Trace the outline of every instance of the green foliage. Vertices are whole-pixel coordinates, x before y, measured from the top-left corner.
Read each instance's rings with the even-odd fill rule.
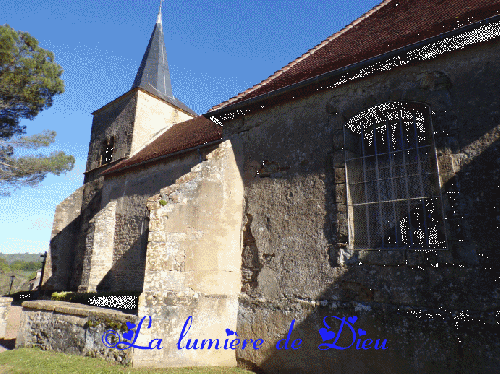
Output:
[[[18,261],[14,261],[10,266],[11,271],[15,271],[20,270],[22,271],[33,272],[41,269],[41,262],[32,262]]]
[[[117,331],[119,330],[126,331],[128,330],[126,323],[118,322],[113,320],[109,318],[101,317],[91,317],[87,322],[85,326],[88,328],[96,327],[100,325],[104,325],[105,329],[113,329]]]
[[[75,295],[77,295],[75,293],[66,291],[61,291],[63,292],[56,292],[52,293],[51,298],[51,300],[60,301],[66,301],[70,302],[74,296]]]
[[[49,156],[40,154],[34,156],[14,157],[14,146],[33,149],[34,148],[43,147],[50,143],[54,142],[55,132],[45,132],[31,137],[23,137],[9,141],[2,141],[0,138],[0,194],[5,195],[9,195],[9,190],[23,186],[35,186],[41,182],[50,173],[57,175],[67,172],[73,169],[75,161],[74,157],[63,152],[52,152]]]
[[[167,203],[167,201],[162,199],[159,201],[159,203],[161,206],[165,206]]]
[[[37,274],[37,271],[34,271],[28,275],[28,279],[30,280],[36,278]]]
[[[32,119],[41,111],[52,105],[53,96],[64,92],[64,83],[60,78],[63,72],[62,68],[55,62],[53,53],[39,47],[37,40],[26,32],[17,32],[8,25],[2,25],[0,29],[0,138],[8,138],[17,134],[22,134],[24,129],[19,126],[19,120],[23,118]]]
[[[13,264],[12,263],[17,261],[32,262],[40,262],[42,261],[41,257],[41,253],[24,253],[6,254],[0,253],[0,259],[4,259],[6,260],[8,264]]]
[[[48,108],[52,105],[53,97],[64,92],[64,83],[60,78],[63,72],[62,68],[55,62],[53,53],[39,47],[37,40],[25,32],[17,32],[7,25],[2,25],[0,29],[0,194],[9,196],[9,190],[23,186],[35,186],[39,183],[50,173],[57,175],[72,170],[75,161],[74,157],[63,152],[54,152],[47,156],[41,154],[23,157],[14,157],[15,148],[36,149],[48,146],[54,142],[56,134],[53,130],[30,136],[22,136],[27,131],[19,123],[21,118],[32,119],[41,111]]]
[[[0,271],[1,273],[5,273],[10,271],[10,269],[9,265],[5,259],[1,258],[0,259]]]

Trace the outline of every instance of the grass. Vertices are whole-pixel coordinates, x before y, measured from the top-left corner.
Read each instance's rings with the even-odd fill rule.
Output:
[[[0,353],[0,374],[175,374],[252,374],[252,372],[238,368],[218,367],[171,368],[167,369],[159,369],[133,368],[107,362],[101,359],[72,355],[50,351],[44,351],[34,348],[22,348]]]

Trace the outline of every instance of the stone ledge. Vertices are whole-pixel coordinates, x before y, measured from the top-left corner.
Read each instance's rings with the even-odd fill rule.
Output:
[[[39,301],[26,301],[22,303],[23,309],[33,309],[51,311],[63,314],[77,315],[80,316],[111,317],[120,321],[120,322],[133,321],[138,316],[124,313],[120,311],[113,310],[81,304],[61,301],[43,300],[44,301],[37,300]]]

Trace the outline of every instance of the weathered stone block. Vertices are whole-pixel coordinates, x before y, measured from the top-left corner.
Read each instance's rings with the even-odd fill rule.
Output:
[[[400,265],[405,264],[404,250],[396,250],[392,251],[388,250],[369,250],[367,251],[359,251],[358,257],[363,264],[367,264],[385,266],[396,266]]]
[[[344,150],[339,149],[334,151],[333,150],[332,159],[333,167],[338,168],[345,166],[345,159]]]
[[[419,251],[407,250],[407,265],[410,266],[417,266],[427,264],[431,261],[428,260],[430,259],[428,251]]]
[[[348,225],[348,221],[346,220],[338,220],[337,223],[337,240],[340,242],[347,242],[348,232],[349,234]]]
[[[453,163],[451,155],[439,155],[438,158],[439,168],[440,174],[454,174],[453,165]]]
[[[335,175],[334,178],[334,182],[337,184],[344,184],[346,183],[345,174],[345,168],[341,167],[334,168],[334,170]]]
[[[6,297],[0,297],[0,339],[3,339],[5,336],[7,324],[7,319],[9,308],[13,300],[12,298]]]
[[[358,265],[359,263],[359,259],[358,257],[359,251],[353,250],[348,249],[345,247],[338,246],[338,258],[337,263],[340,265]]]
[[[335,184],[335,188],[334,186],[335,192],[335,202],[342,204],[347,204],[346,195],[346,184],[344,183],[338,183],[340,184]]]

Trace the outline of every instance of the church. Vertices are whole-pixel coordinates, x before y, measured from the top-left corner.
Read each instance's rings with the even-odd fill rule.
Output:
[[[133,366],[239,366],[266,373],[474,373],[499,372],[500,270],[500,0],[386,0],[255,86],[199,115],[173,96],[163,34],[161,10],[131,90],[94,112],[84,184],[57,207],[43,281],[43,289],[85,292],[140,291],[138,317],[151,316],[153,323],[141,339],[163,338],[163,350],[134,350]],[[226,328],[242,339],[263,339],[260,349],[180,350],[176,344],[189,316],[193,321],[186,339],[227,339]]]

